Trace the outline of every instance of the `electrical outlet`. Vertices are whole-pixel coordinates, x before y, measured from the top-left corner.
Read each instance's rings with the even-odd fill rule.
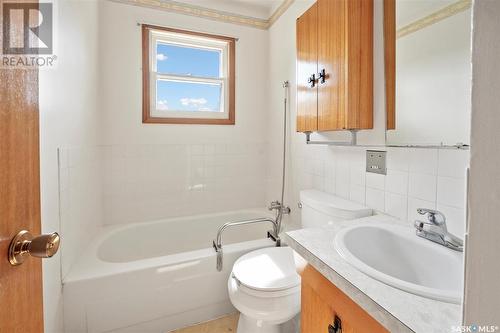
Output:
[[[387,172],[386,167],[386,151],[385,151],[366,150],[366,172],[368,172],[386,175]]]

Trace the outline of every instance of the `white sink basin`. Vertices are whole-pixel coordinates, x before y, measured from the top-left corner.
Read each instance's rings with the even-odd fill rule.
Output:
[[[381,223],[379,224],[364,224],[346,228],[339,231],[335,239],[335,248],[343,258],[359,270],[375,279],[402,290],[418,295],[442,301],[459,304],[462,298],[463,264],[463,254],[440,245],[416,236],[413,228],[409,227]]]

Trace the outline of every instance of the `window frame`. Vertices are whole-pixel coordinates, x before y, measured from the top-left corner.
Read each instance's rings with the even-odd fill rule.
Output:
[[[143,123],[172,124],[194,124],[217,125],[235,125],[235,38],[172,28],[142,24],[142,80],[143,88],[142,95]],[[221,49],[224,59],[221,64],[220,69],[222,75],[220,79],[191,76],[158,74],[155,69],[157,48],[156,44],[162,34],[171,34],[171,38],[179,40],[177,44],[189,46],[189,41],[198,38],[206,39],[206,43],[199,39],[194,47],[203,49]],[[220,102],[224,108],[224,112],[192,111],[177,111],[159,112],[156,108],[156,83],[157,78],[176,81],[195,82],[210,84],[220,83],[223,88]],[[222,65],[224,61],[228,62],[226,67]],[[176,44],[170,41],[166,44]],[[221,45],[215,48],[213,45]],[[154,50],[150,49],[154,45]],[[203,113],[203,117],[199,116]]]

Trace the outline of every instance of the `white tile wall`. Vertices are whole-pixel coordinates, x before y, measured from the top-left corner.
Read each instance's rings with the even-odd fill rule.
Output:
[[[148,221],[156,219],[258,207],[265,205],[265,173],[264,144],[260,143],[229,144],[161,145],[124,145],[102,147],[104,166],[104,224],[111,224]],[[323,176],[322,161],[318,160],[318,163],[311,172]]]
[[[102,224],[103,209],[102,194],[102,173],[100,152],[98,148],[88,147],[72,147],[58,149],[59,177],[59,202],[60,230],[63,241],[61,255],[62,277],[66,276],[72,265]]]
[[[228,144],[163,145],[130,145],[63,148],[59,148],[59,172],[60,218],[62,236],[64,240],[62,255],[62,274],[64,278],[81,252],[102,225],[122,223],[141,222],[171,217],[261,207],[265,206],[265,182],[266,176],[264,152],[265,146],[261,143]],[[315,171],[323,180],[322,161],[318,159],[318,166]]]
[[[295,144],[293,163],[303,166],[297,168],[294,177],[299,181],[295,191],[308,188],[316,188],[364,204],[381,212],[394,216],[410,223],[421,216],[416,213],[416,209],[420,207],[438,209],[446,215],[450,231],[459,235],[463,235],[465,228],[465,175],[469,159],[469,151],[463,150],[441,149],[392,148],[382,149],[387,151],[387,175],[382,175],[365,172],[365,153],[368,148],[358,147],[335,147],[305,146],[300,142]],[[322,173],[317,171],[319,165],[329,165],[328,172]],[[310,167],[313,160],[314,167]]]

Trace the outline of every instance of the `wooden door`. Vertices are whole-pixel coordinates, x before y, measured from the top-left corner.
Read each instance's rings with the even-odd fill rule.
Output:
[[[389,333],[386,329],[333,284],[311,266],[309,265],[302,271],[301,298],[301,333],[328,333],[328,326],[333,323],[335,315],[341,319],[343,333]]]
[[[12,69],[0,68],[0,256],[0,332],[11,333],[34,333],[43,332],[42,287],[42,273],[41,260],[31,258],[21,265],[13,266],[9,263],[7,254],[9,245],[13,237],[21,230],[27,230],[35,234],[40,234],[40,192],[39,159],[39,130],[38,69]]]
[[[309,80],[312,76],[316,77],[318,72],[317,63],[318,23],[317,24],[318,11],[318,7],[316,3],[301,16],[298,18],[296,26],[297,46],[297,132],[308,132],[317,130],[317,85],[315,79],[312,87]]]
[[[342,0],[330,1],[332,0],[318,0],[318,67],[319,71],[325,70],[325,83],[318,82],[318,130],[322,131],[327,130],[335,130],[344,129],[346,124],[345,110],[346,96],[346,51],[347,44],[346,35],[346,18],[345,13],[346,2]]]

